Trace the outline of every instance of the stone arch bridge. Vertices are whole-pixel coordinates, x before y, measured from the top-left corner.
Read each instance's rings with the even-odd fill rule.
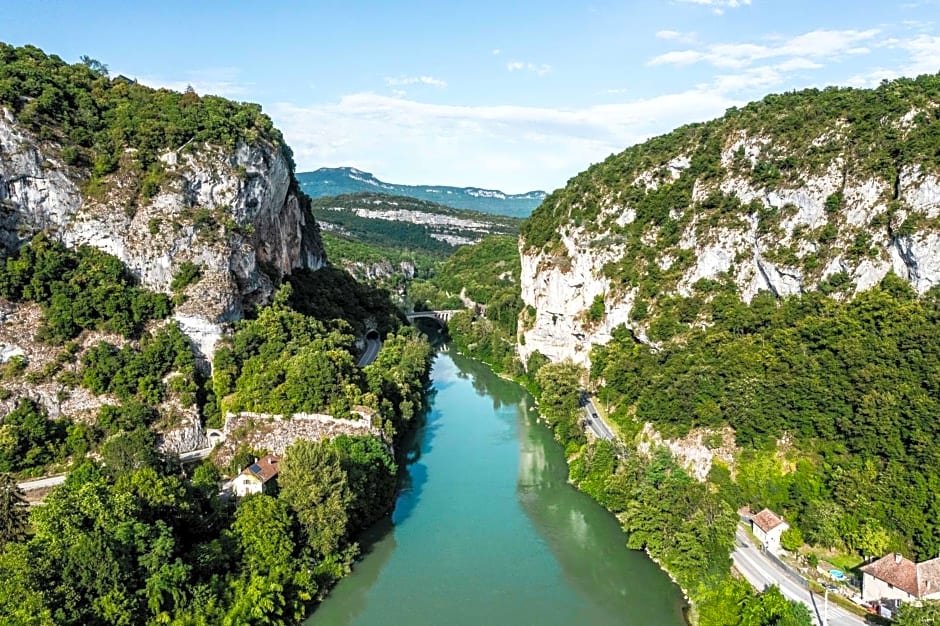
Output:
[[[406,313],[406,317],[411,324],[417,319],[433,319],[445,327],[453,315],[464,310],[465,309],[455,309],[453,310],[419,311],[418,312]]]

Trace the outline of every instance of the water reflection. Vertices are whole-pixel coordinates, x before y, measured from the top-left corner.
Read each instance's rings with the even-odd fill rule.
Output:
[[[615,519],[590,499],[569,486],[562,451],[529,408],[533,401],[523,389],[494,375],[483,365],[451,353],[438,356],[433,373],[436,394],[427,422],[407,457],[411,459],[392,520],[393,524],[375,530],[381,536],[351,576],[341,582],[308,624],[374,626],[405,624],[409,626],[535,624],[542,626],[629,624],[656,626],[679,626],[682,621],[677,609],[678,592],[644,555],[625,550],[625,538]]]
[[[627,624],[676,624],[682,621],[681,604],[677,599],[677,590],[664,579],[664,574],[642,553],[625,548],[626,537],[615,518],[586,495],[578,491],[567,482],[567,467],[561,447],[554,440],[547,426],[537,422],[537,414],[520,407],[519,422],[520,458],[518,480],[518,492],[521,505],[556,558],[569,583],[592,602],[605,607],[613,615],[622,615]],[[643,601],[638,601],[638,593],[643,595]]]

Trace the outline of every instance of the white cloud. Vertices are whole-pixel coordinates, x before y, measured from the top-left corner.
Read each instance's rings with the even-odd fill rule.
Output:
[[[731,8],[732,9],[750,5],[752,0],[677,0],[682,3],[692,4],[710,7],[715,14],[720,15],[724,13],[725,9]]]
[[[539,76],[543,76],[551,71],[551,66],[547,64],[537,64],[529,62],[515,61],[511,61],[506,64],[507,70],[511,72],[518,71],[527,71],[532,72]]]
[[[447,87],[447,82],[431,76],[423,75],[421,76],[411,76],[385,77],[385,83],[389,86],[404,86],[418,84],[428,85],[439,88],[443,88]]]
[[[595,91],[596,95],[606,95],[623,94],[629,91],[627,88],[607,88],[609,89],[604,89],[596,92]]]
[[[749,68],[737,74],[724,74],[716,76],[711,86],[720,93],[732,93],[747,90],[759,89],[764,90],[782,81],[782,74],[777,68],[770,66],[761,66],[759,67]]]
[[[940,36],[922,35],[900,44],[911,56],[910,63],[903,68],[904,75],[915,76],[926,73],[934,74],[940,71]]]
[[[660,30],[655,33],[656,38],[668,41],[676,41],[689,44],[696,42],[696,33],[692,32],[687,33],[683,33],[679,31],[671,30]]]
[[[568,109],[516,106],[463,106],[435,104],[368,93],[351,94],[333,103],[305,106],[283,103],[267,108],[292,147],[301,171],[326,166],[352,165],[397,182],[476,185],[512,191],[555,188],[588,165],[644,139],[690,121],[707,119],[722,114],[729,106],[740,104],[714,91],[695,89],[631,102]]]
[[[881,31],[877,29],[861,30],[815,30],[782,41],[776,45],[768,45],[749,43],[724,43],[708,45],[702,48],[672,51],[656,56],[649,61],[647,65],[687,65],[704,62],[716,67],[727,68],[743,68],[761,60],[783,57],[799,57],[809,59],[829,59],[844,54],[863,54],[869,50],[855,44],[872,39]]]
[[[846,82],[849,86],[864,88],[876,87],[882,80],[891,80],[902,76],[913,77],[923,74],[936,74],[940,69],[940,36],[922,34],[910,39],[903,40],[892,38],[880,42],[879,47],[900,50],[907,53],[907,60],[892,68],[880,67],[851,76]]]
[[[782,71],[807,70],[821,69],[823,65],[802,57],[794,57],[775,66],[775,68]]]
[[[142,84],[156,88],[163,88],[181,92],[191,86],[199,95],[215,95],[227,97],[236,97],[244,95],[248,92],[251,84],[239,81],[239,70],[235,68],[210,68],[199,70],[191,70],[184,73],[184,78],[178,79],[168,79],[163,77],[143,76],[136,76],[130,72],[112,71],[112,75],[118,75],[122,74],[135,79]]]
[[[693,50],[686,50],[682,51],[672,51],[658,56],[649,61],[647,65],[673,64],[671,65],[688,65],[697,63],[708,58],[705,53]]]
[[[491,51],[491,54],[495,56],[499,56],[501,54],[501,50],[498,48],[496,48]]]

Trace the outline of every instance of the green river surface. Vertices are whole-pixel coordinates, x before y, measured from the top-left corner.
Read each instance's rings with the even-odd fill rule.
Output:
[[[683,626],[681,592],[645,554],[625,548],[626,537],[612,514],[568,484],[564,452],[544,424],[538,423],[533,398],[518,385],[500,378],[484,365],[451,352],[439,353],[432,372],[433,389],[426,426],[418,432],[407,473],[391,519],[378,525],[361,540],[365,553],[351,575],[339,582],[305,624],[375,626],[422,625],[594,625]]]

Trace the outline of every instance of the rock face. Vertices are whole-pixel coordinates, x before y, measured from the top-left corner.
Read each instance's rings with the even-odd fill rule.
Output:
[[[536,350],[553,360],[569,359],[587,365],[591,345],[607,343],[616,327],[623,325],[641,342],[651,343],[650,321],[663,298],[709,298],[708,285],[730,286],[746,302],[763,290],[779,298],[825,287],[836,297],[848,298],[879,283],[890,271],[907,280],[920,295],[940,284],[940,166],[927,148],[917,163],[910,156],[885,166],[866,161],[857,145],[862,123],[835,120],[820,135],[781,138],[779,129],[763,128],[751,118],[730,116],[680,131],[613,156],[571,180],[568,187],[550,196],[532,218],[542,221],[541,235],[525,237],[534,230],[523,227],[521,296],[529,311],[522,316],[519,352],[524,362]],[[931,129],[940,123],[940,101],[906,105],[905,115],[872,113],[864,132],[878,139],[865,150],[890,154],[907,139],[929,147]],[[592,304],[603,303],[603,315],[589,315]],[[707,324],[709,320],[699,318],[685,324]],[[800,102],[812,109],[808,95]]]
[[[161,155],[166,174],[158,192],[148,200],[140,196],[135,180],[121,169],[104,180],[103,193],[83,193],[81,187],[85,174],[62,163],[56,147],[23,133],[6,109],[0,115],[0,245],[13,250],[42,229],[69,246],[89,244],[116,256],[150,289],[167,292],[181,264],[188,261],[201,267],[202,278],[186,290],[187,301],[177,308],[176,317],[202,354],[210,361],[223,323],[241,318],[245,307],[267,301],[273,293],[272,275],[279,277],[297,268],[317,269],[326,263],[318,228],[294,182],[291,165],[278,146],[262,140],[249,144],[241,142],[233,149],[189,145]]]
[[[310,414],[300,413],[285,417],[278,415],[245,412],[227,414],[223,431],[224,442],[215,453],[216,461],[222,464],[230,463],[239,445],[246,445],[259,449],[264,449],[276,455],[282,455],[287,447],[299,439],[317,441],[342,435],[372,435],[382,438],[382,431],[373,425],[370,412],[364,409],[360,414],[361,419],[355,420],[336,418],[326,414]]]

